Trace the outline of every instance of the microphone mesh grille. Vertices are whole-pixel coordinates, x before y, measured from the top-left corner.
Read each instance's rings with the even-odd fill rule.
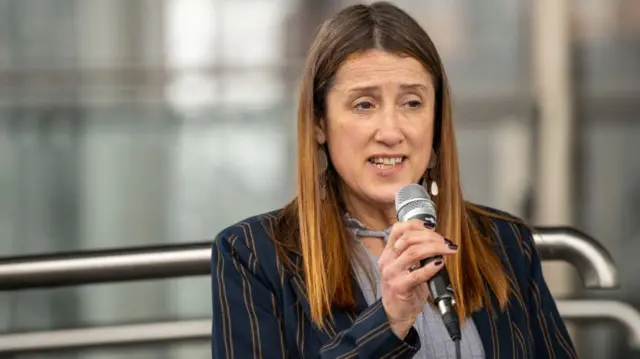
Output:
[[[421,208],[431,214],[435,217],[435,207],[429,195],[421,185],[415,184],[409,184],[399,189],[396,194],[395,202],[397,215],[399,220],[403,221],[406,214],[415,209]]]
[[[402,206],[409,200],[420,199],[422,198],[430,201],[430,197],[426,191],[421,185],[415,184],[410,184],[405,186],[404,186],[397,191],[395,201],[396,207],[396,211],[399,211]]]

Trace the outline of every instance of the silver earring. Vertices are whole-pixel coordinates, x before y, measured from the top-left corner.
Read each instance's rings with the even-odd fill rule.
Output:
[[[320,147],[317,151],[317,157],[319,188],[320,196],[323,201],[326,197],[327,175],[326,173],[328,168],[328,161],[327,156],[324,150]]]
[[[424,184],[426,190],[433,196],[437,196],[439,193],[439,189],[436,181],[431,174],[437,163],[436,153],[434,149],[432,149],[430,156],[428,167],[428,173],[427,178],[423,182],[423,186]],[[430,178],[430,186],[426,187],[429,183]]]
[[[428,193],[433,196],[437,196],[439,193],[439,188],[435,179],[431,178],[430,174],[426,174],[422,181],[422,185],[423,187],[427,192]]]
[[[436,179],[432,179],[430,188],[430,192],[432,196],[437,196],[439,193],[439,189],[436,181],[434,180]]]

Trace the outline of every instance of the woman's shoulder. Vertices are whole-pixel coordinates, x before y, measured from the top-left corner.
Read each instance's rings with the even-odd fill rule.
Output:
[[[238,265],[246,268],[255,275],[266,276],[270,281],[279,282],[281,266],[276,253],[273,236],[282,210],[278,209],[246,218],[223,229],[215,238],[213,244],[212,261],[214,266],[218,262],[229,259],[235,261]]]
[[[248,240],[253,242],[258,241],[257,244],[262,245],[262,242],[271,238],[277,224],[282,209],[278,209],[272,211],[254,215],[239,221],[225,228],[216,236],[216,240],[229,240],[235,238],[240,238],[244,241]]]
[[[527,291],[529,280],[533,265],[537,265],[539,260],[537,254],[531,228],[524,220],[507,212],[494,208],[476,205],[471,211],[476,223],[482,223],[481,230],[485,236],[489,239],[495,252],[502,261],[506,274],[518,283],[521,292]]]
[[[471,214],[479,225],[483,233],[491,238],[495,245],[504,252],[503,254],[510,258],[524,256],[530,259],[533,251],[535,251],[532,227],[524,220],[508,212],[499,209],[481,205],[474,204],[470,204],[469,207]]]

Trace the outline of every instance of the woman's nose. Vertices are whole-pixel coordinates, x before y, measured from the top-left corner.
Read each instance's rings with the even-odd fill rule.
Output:
[[[400,143],[404,140],[404,135],[400,127],[399,119],[399,115],[397,111],[392,109],[384,112],[384,114],[381,114],[378,127],[376,131],[375,140],[384,144],[388,146],[392,146],[396,145]]]

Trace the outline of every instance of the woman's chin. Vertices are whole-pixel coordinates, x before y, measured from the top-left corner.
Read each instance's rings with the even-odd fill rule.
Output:
[[[377,186],[367,191],[366,195],[372,202],[385,205],[394,205],[397,191],[404,185],[402,184],[396,184],[392,185],[391,184],[383,186]]]

